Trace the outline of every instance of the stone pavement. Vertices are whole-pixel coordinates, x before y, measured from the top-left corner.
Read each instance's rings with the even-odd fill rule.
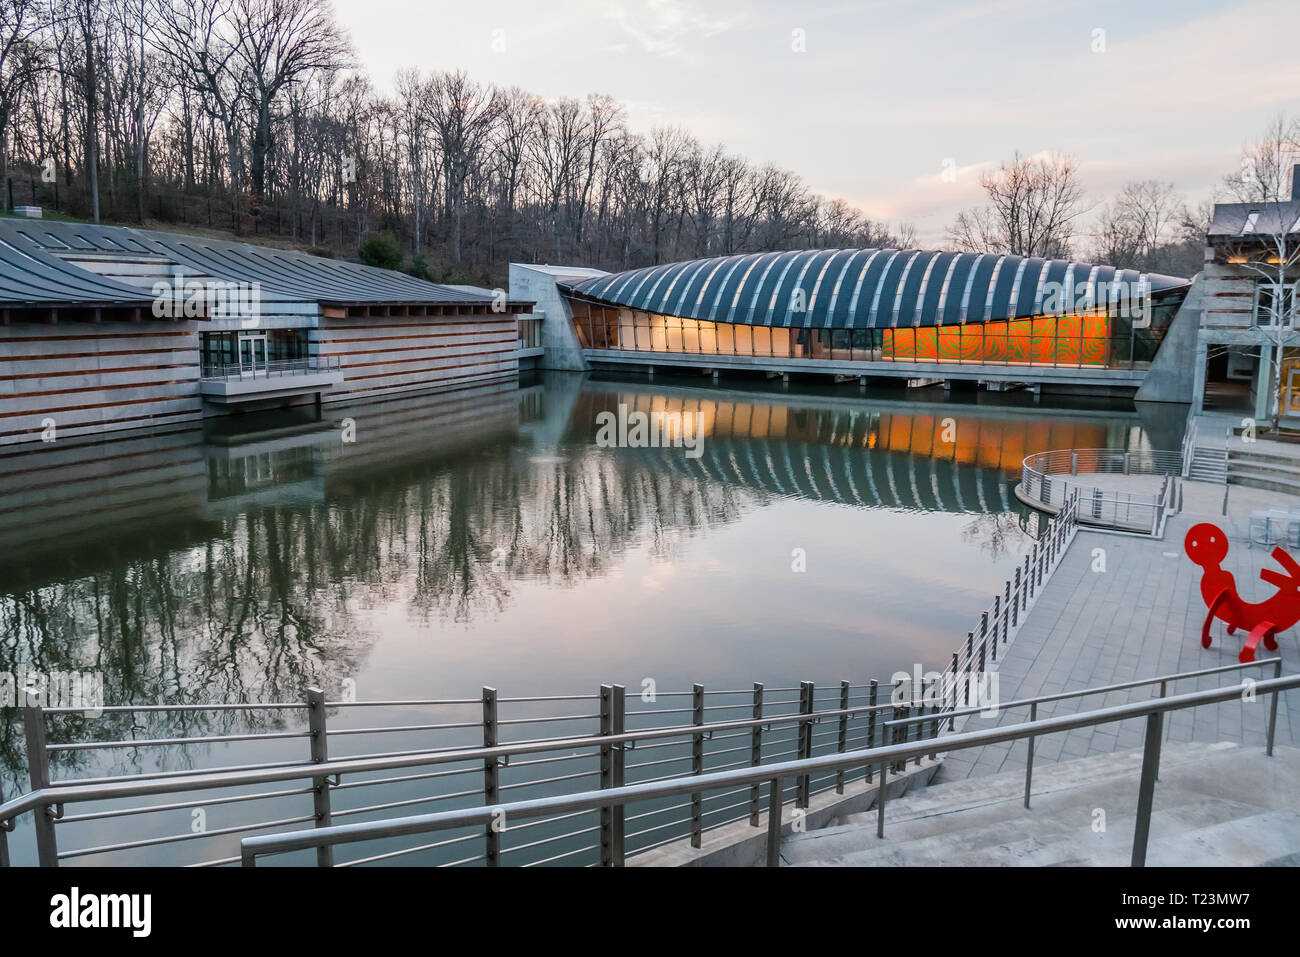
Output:
[[[1234,573],[1239,590],[1249,602],[1273,595],[1274,587],[1259,580],[1260,569],[1276,566],[1269,548],[1249,543],[1249,512],[1262,507],[1300,508],[1300,498],[1233,486],[1228,495],[1228,515],[1222,515],[1225,486],[1190,482],[1184,485],[1184,512],[1169,519],[1163,540],[1081,530],[1012,642],[1000,656],[998,698],[1006,701],[1236,663],[1243,635],[1227,636],[1224,624],[1215,622],[1211,648],[1201,649],[1199,634],[1206,609],[1199,592],[1200,569],[1183,554],[1183,539],[1190,526],[1202,521],[1217,522],[1227,531],[1231,550],[1223,566]],[[1252,703],[1234,702],[1167,715],[1165,739],[1177,742],[1235,742],[1252,747],[1264,743],[1269,704],[1263,699]],[[1145,718],[1038,738],[1035,747],[1035,764],[1142,747]],[[948,754],[938,777],[939,781],[1024,769],[1026,745],[1019,742]],[[1039,717],[1066,714],[1158,696],[1159,685],[1041,705]],[[1279,701],[1277,743],[1300,746],[1300,692],[1292,691]],[[1258,658],[1283,657],[1285,674],[1300,673],[1300,627],[1280,633],[1277,654],[1260,647]],[[1170,687],[1170,694],[1218,687],[1241,680],[1231,673],[1179,681]],[[988,718],[973,715],[963,730],[972,730],[1028,720],[1027,707]],[[1272,676],[1272,666],[1242,671],[1243,675]],[[1104,571],[1093,570],[1098,558],[1104,558]]]

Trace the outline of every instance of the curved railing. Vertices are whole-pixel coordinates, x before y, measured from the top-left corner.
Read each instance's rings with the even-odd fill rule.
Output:
[[[1057,511],[1073,493],[1079,494],[1078,522],[1159,535],[1165,519],[1175,504],[1177,492],[1176,482],[1183,469],[1183,456],[1179,451],[1098,449],[1065,449],[1032,454],[1023,460],[1019,496],[1027,503],[1051,512]],[[1164,475],[1164,481],[1158,491],[1135,492],[1103,487],[1088,480],[1087,475]]]

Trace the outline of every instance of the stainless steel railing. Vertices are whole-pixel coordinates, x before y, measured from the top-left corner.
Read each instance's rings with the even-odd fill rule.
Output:
[[[81,711],[31,700],[23,711],[31,791],[0,806],[0,855],[8,853],[5,832],[31,813],[38,861],[46,865],[85,859],[116,860],[143,852],[172,854],[178,863],[213,866],[238,862],[220,846],[240,833],[299,825],[314,827],[426,805],[489,804],[586,782],[608,787],[652,783],[686,773],[701,774],[898,743],[905,737],[934,737],[954,723],[944,715],[968,703],[971,682],[996,662],[1076,533],[1073,501],[1049,522],[939,678],[940,700],[929,704],[893,700],[892,688],[877,681],[711,690],[660,691],[647,700],[609,683],[593,694],[506,696],[485,687],[479,697],[339,702],[312,688],[304,701],[263,704],[158,704],[103,707],[104,716],[135,719],[138,737],[84,741],[65,725]],[[597,821],[571,820],[569,828],[538,828],[534,840],[506,847],[482,833],[483,851],[466,856],[468,837],[339,864],[343,867],[425,851],[438,863],[619,863],[624,856],[684,839],[698,845],[706,829],[760,816],[760,796],[755,786],[733,793],[699,792],[682,802],[650,807],[625,820],[611,812]],[[137,774],[102,774],[56,779],[53,772],[78,760],[106,761],[115,754],[158,756],[156,768]],[[813,796],[873,777],[873,769],[865,766],[789,780],[790,797],[805,807]],[[160,834],[157,816],[196,808],[221,809],[222,827]],[[242,747],[238,763],[204,769],[167,767],[163,758],[192,764],[196,748]],[[109,841],[68,836],[97,824],[120,823]],[[161,720],[178,718],[208,733],[177,735]],[[130,798],[187,795],[182,803],[127,803]],[[885,726],[892,719],[926,717],[915,729]],[[70,815],[65,809],[82,804],[103,805]],[[135,821],[147,833],[133,835],[125,825]],[[388,713],[377,721],[365,720],[376,708]],[[247,794],[214,793],[244,787]],[[334,863],[324,850],[319,863]]]
[[[1272,756],[1277,698],[1282,691],[1300,688],[1300,674],[1109,707],[1087,712],[1035,720],[1015,725],[952,735],[934,741],[888,745],[840,754],[782,762],[765,767],[677,777],[658,783],[628,785],[456,811],[452,811],[381,821],[246,838],[241,841],[241,863],[254,867],[259,856],[373,840],[428,834],[458,828],[484,828],[500,834],[515,821],[600,810],[623,810],[631,803],[731,788],[757,787],[769,783],[766,859],[768,866],[778,866],[783,806],[783,781],[820,771],[834,773],[873,764],[880,774],[876,787],[877,835],[883,837],[889,772],[891,767],[932,754],[1016,741],[1140,717],[1147,718],[1131,865],[1145,865],[1165,713],[1234,700],[1247,691],[1257,696],[1271,695],[1268,754]]]
[[[277,360],[253,365],[229,364],[218,364],[204,365],[201,370],[201,379],[261,379],[314,374],[341,369],[339,356],[315,356],[296,360]]]
[[[1079,496],[1077,519],[1087,524],[1159,536],[1177,501],[1177,478],[1183,471],[1183,453],[1167,451],[1087,449],[1068,449],[1039,453],[1026,457],[1022,464],[1021,494],[1054,509],[1073,494]],[[1097,474],[1159,475],[1165,478],[1157,493],[1136,493],[1104,488],[1088,481],[1086,476]]]

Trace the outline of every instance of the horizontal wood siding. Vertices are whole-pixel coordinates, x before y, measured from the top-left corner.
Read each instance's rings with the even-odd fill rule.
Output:
[[[199,324],[192,322],[160,322],[147,320],[141,323],[106,323],[16,324],[0,328],[0,446],[40,440],[46,420],[53,420],[60,438],[198,419],[203,414],[198,386]]]
[[[403,392],[455,388],[517,376],[518,369],[517,348],[517,318],[513,313],[489,316],[322,318],[320,328],[311,331],[312,354],[337,358],[346,378],[343,387],[327,396],[330,401],[346,401],[350,398],[391,394]]]

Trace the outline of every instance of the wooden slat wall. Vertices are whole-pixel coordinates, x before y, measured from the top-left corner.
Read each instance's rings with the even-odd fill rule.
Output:
[[[60,438],[198,419],[203,414],[197,384],[199,374],[198,323],[145,321],[141,323],[104,323],[16,324],[0,328],[0,445],[40,440],[44,419],[54,419]]]
[[[345,401],[350,398],[441,388],[450,388],[517,376],[517,319],[515,314],[485,316],[322,318],[321,327],[311,332],[312,352],[323,357],[338,357],[345,376],[344,387],[328,395],[329,401]]]
[[[0,327],[0,446],[40,440],[45,419],[54,419],[60,438],[184,422],[219,412],[204,407],[199,395],[199,331],[226,324],[189,321],[161,322],[148,319],[140,323],[24,323]],[[516,316],[494,314],[486,316],[324,318],[308,333],[313,354],[338,358],[345,376],[344,387],[326,396],[333,402],[515,379],[518,373]],[[303,317],[267,317],[264,328],[301,324]]]
[[[1202,329],[1249,329],[1253,324],[1254,296],[1258,274],[1239,266],[1206,263],[1203,280],[1205,291],[1205,313]]]

